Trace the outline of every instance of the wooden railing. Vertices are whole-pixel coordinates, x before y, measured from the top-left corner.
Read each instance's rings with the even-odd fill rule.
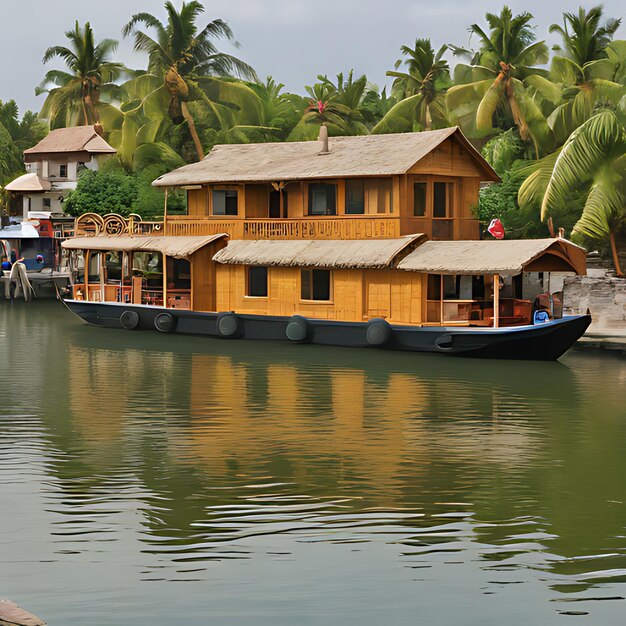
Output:
[[[143,234],[158,235],[162,234],[162,230],[163,222],[151,221],[147,222],[142,220],[141,216],[134,214],[124,217],[118,214],[108,214],[103,216],[95,213],[85,213],[77,218],[74,227],[76,237],[77,236],[118,235],[137,234]]]
[[[177,216],[168,218],[165,228],[165,235],[207,235],[226,233],[233,239],[361,239],[372,238],[376,239],[393,238],[400,235],[400,226],[398,218],[362,217],[351,217],[353,216],[276,219],[214,220],[210,218],[202,219]]]

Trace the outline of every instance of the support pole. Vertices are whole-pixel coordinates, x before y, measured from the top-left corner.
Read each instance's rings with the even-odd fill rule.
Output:
[[[444,276],[440,274],[440,324],[443,325],[444,323]]]
[[[493,324],[495,328],[499,327],[499,306],[500,300],[499,293],[500,289],[499,288],[500,278],[498,274],[493,275],[493,293],[494,313]]]
[[[86,250],[84,257],[84,280],[85,286],[84,284],[85,289],[84,300],[89,302],[89,272],[90,266],[91,254],[89,250]]]
[[[168,198],[168,194],[169,188],[165,187],[164,200],[164,210],[163,231],[163,235],[167,235],[167,218]]]
[[[163,267],[163,307],[167,308],[167,258],[166,254],[163,254],[163,261],[162,259]]]
[[[100,290],[100,301],[105,303],[105,265],[106,253],[102,251],[99,255],[99,268]]]

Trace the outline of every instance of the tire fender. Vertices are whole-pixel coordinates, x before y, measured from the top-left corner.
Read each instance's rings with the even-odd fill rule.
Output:
[[[369,346],[383,346],[388,343],[392,335],[392,329],[388,322],[381,318],[374,318],[368,322],[366,334],[366,339]]]
[[[130,310],[125,310],[120,316],[119,320],[122,327],[127,330],[133,330],[138,326],[140,318],[137,312]]]
[[[177,319],[169,313],[160,313],[155,317],[154,322],[154,326],[159,332],[168,333],[173,331],[176,327]]]
[[[298,315],[294,315],[289,320],[285,331],[287,339],[293,342],[305,342],[309,340],[312,333],[312,329],[310,324],[306,318]]]
[[[243,334],[243,324],[241,319],[233,312],[219,314],[217,322],[217,329],[220,336],[226,338],[240,338]]]

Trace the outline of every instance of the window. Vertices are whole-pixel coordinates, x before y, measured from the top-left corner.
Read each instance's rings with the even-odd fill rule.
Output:
[[[234,216],[238,215],[238,192],[235,190],[213,190],[212,194],[213,208],[213,215],[223,215]]]
[[[440,182],[435,182],[433,186],[433,218],[442,218],[451,217],[449,214],[450,196],[448,183]]]
[[[330,301],[331,297],[330,280],[330,270],[301,270],[301,300]]]
[[[308,185],[309,195],[309,206],[308,215],[336,215],[336,185],[324,183],[312,183]]]
[[[51,199],[49,198],[43,198],[43,207],[47,209],[50,209],[51,207]]]
[[[268,274],[267,267],[249,267],[247,271],[248,276],[247,285],[247,291],[246,295],[250,297],[267,297],[268,293]]]
[[[59,177],[64,178],[68,177],[67,176],[67,164],[61,164],[59,167]]]
[[[415,182],[414,185],[414,216],[423,217],[426,215],[426,194],[427,184],[424,182]]]
[[[348,179],[346,182],[346,199],[345,214],[365,214],[365,181],[362,179]]]

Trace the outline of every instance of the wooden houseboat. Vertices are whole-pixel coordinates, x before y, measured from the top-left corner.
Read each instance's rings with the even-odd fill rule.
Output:
[[[187,190],[188,215],[164,217],[163,223],[148,225],[131,219],[112,230],[92,215],[77,221],[77,236],[62,245],[83,258],[84,273],[66,304],[85,321],[101,326],[237,338],[265,339],[500,358],[558,359],[584,332],[590,323],[589,316],[561,318],[558,302],[544,293],[547,311],[535,316],[536,296],[547,289],[549,275],[585,272],[585,251],[564,239],[480,241],[479,223],[473,213],[481,181],[498,181],[497,175],[457,128],[426,132],[376,136],[328,138],[323,127],[319,142],[309,142],[216,146],[202,162],[182,167],[157,179],[153,184],[166,190],[176,188]]]

